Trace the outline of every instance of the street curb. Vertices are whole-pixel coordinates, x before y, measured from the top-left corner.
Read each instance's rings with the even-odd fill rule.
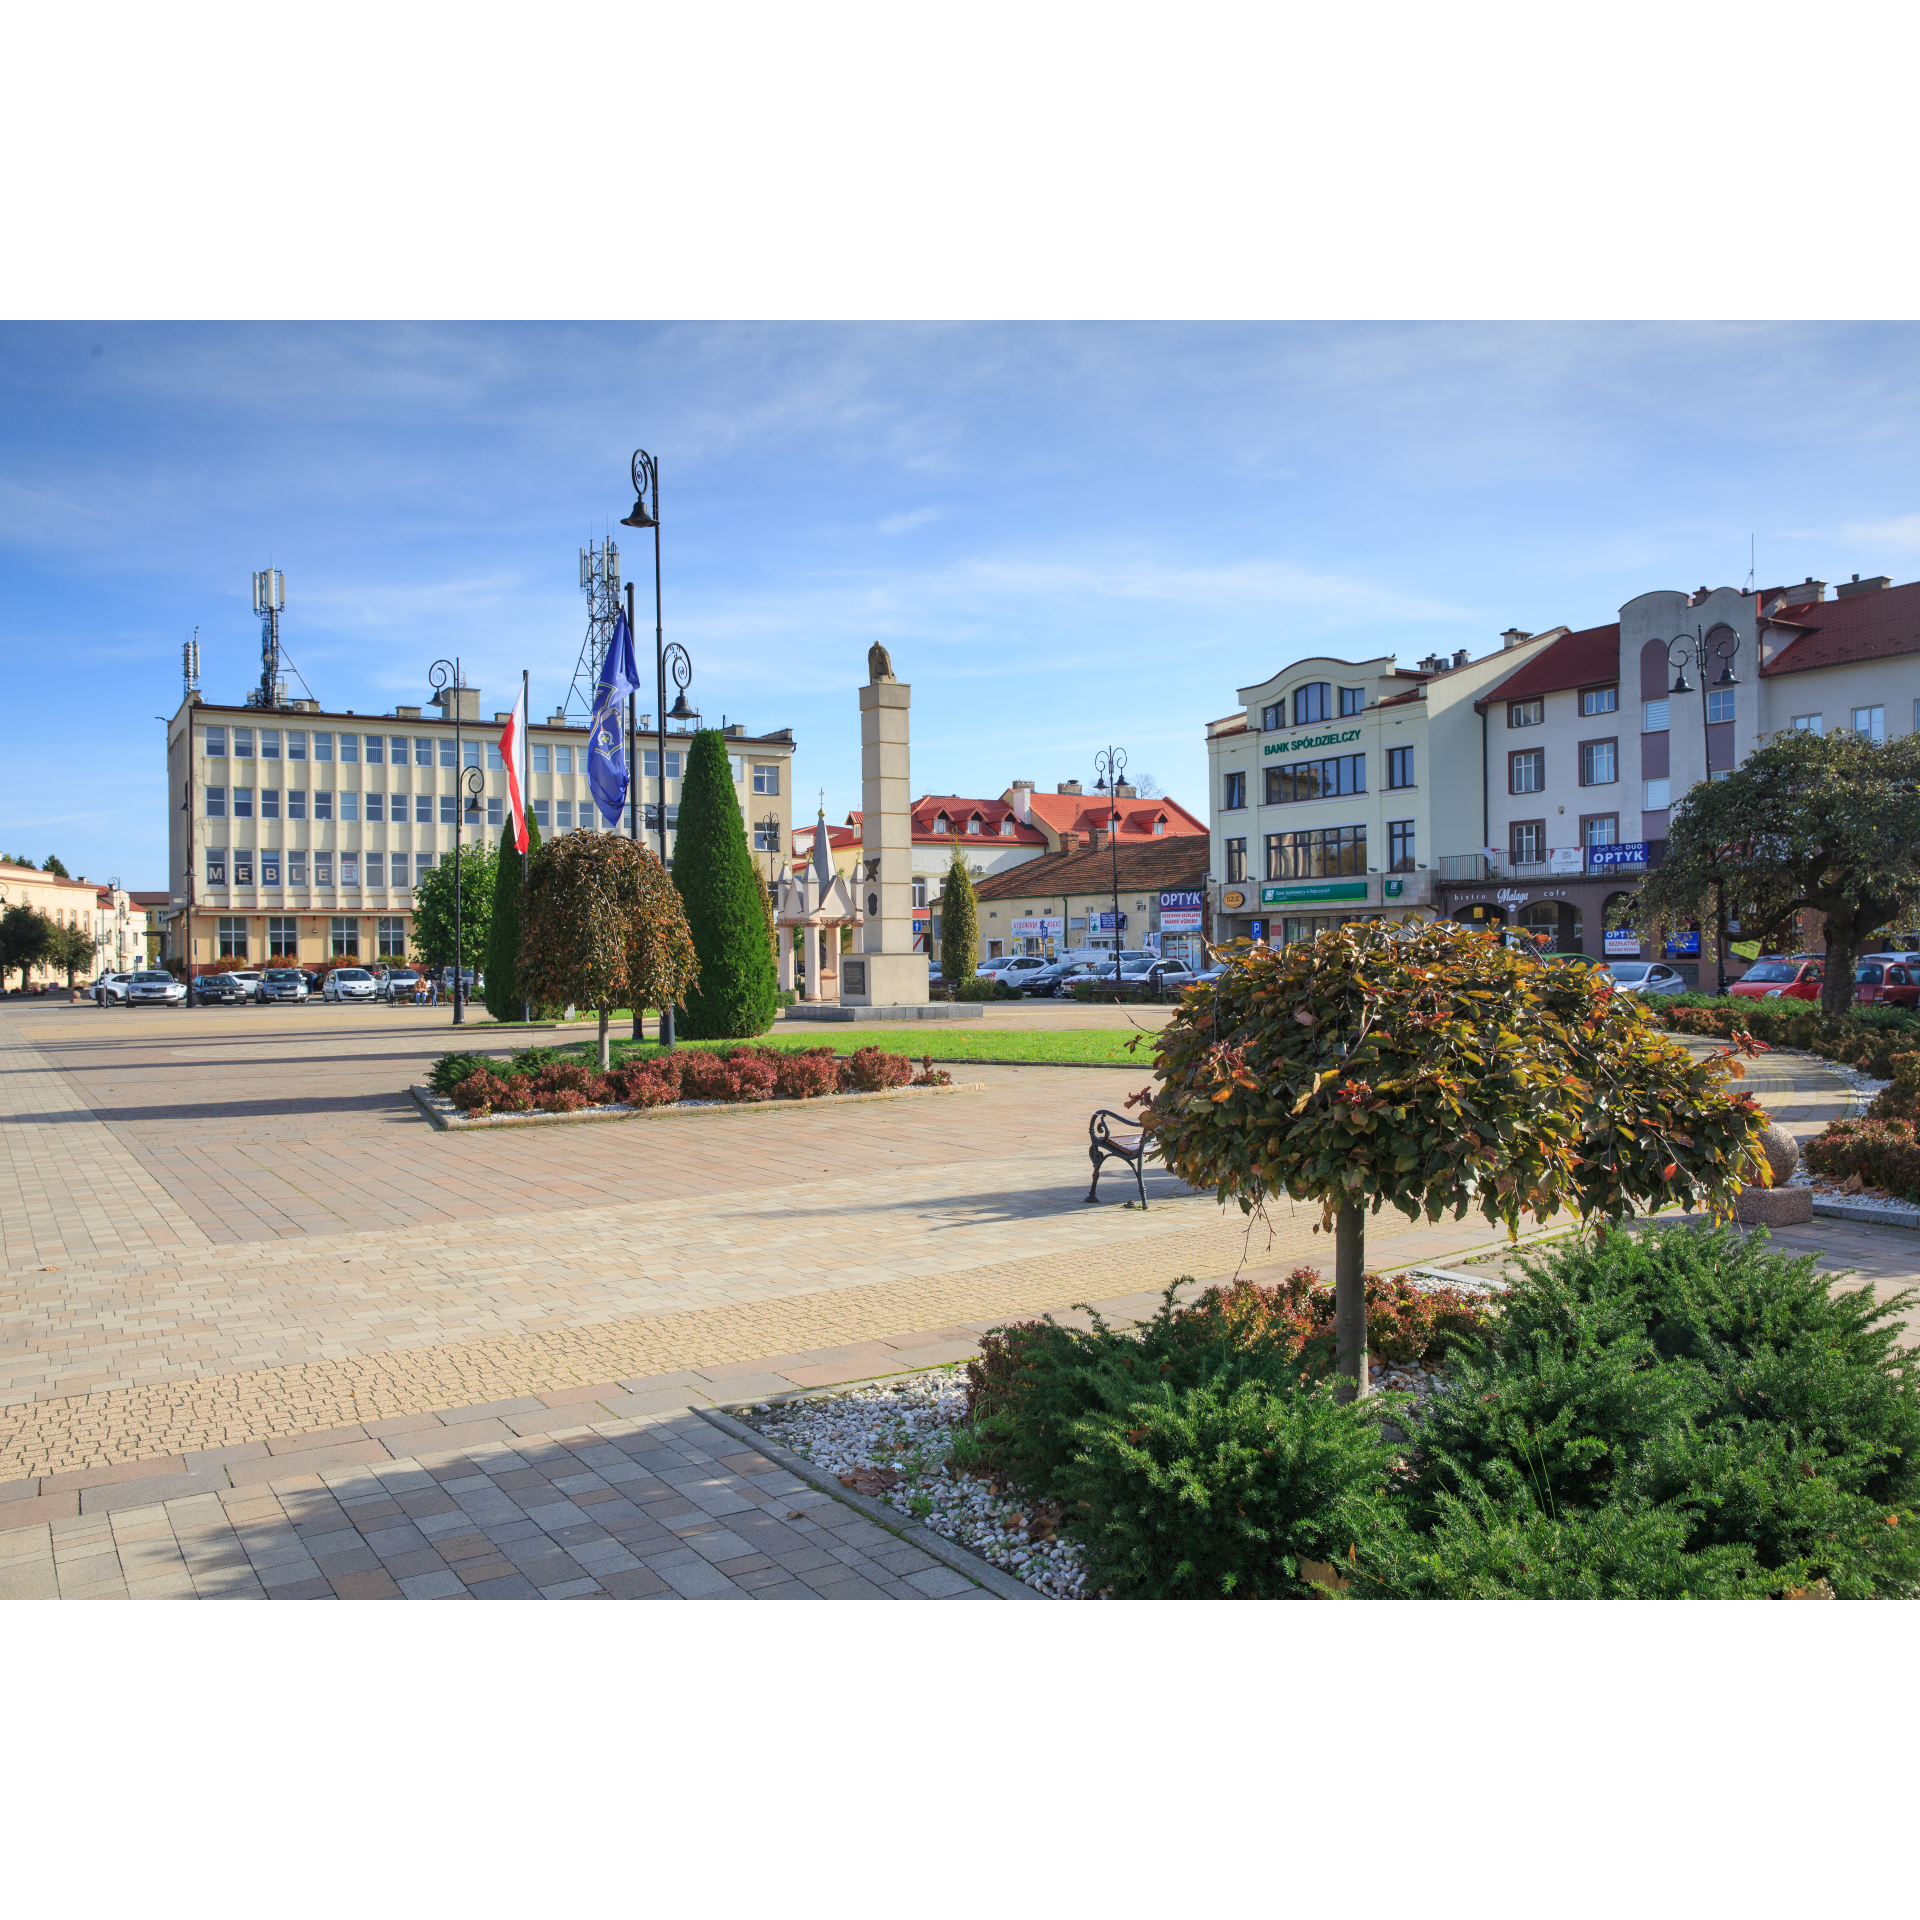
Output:
[[[1044,1600],[1048,1597],[965,1548],[903,1517],[898,1510],[843,1486],[837,1478],[716,1408],[692,1407],[690,1411],[810,1485],[859,1512],[890,1533],[1004,1599]]]
[[[616,1122],[634,1120],[686,1119],[697,1115],[732,1114],[869,1101],[957,1094],[985,1090],[985,1083],[956,1083],[943,1087],[901,1087],[872,1092],[820,1095],[804,1100],[790,1098],[756,1101],[672,1103],[648,1109],[592,1109],[575,1113],[522,1113],[493,1115],[483,1119],[458,1118],[439,1111],[429,1090],[416,1084],[407,1090],[415,1106],[437,1131],[487,1130],[507,1127]]]
[[[1847,1199],[1825,1199],[1816,1197],[1813,1202],[1814,1216],[1920,1231],[1920,1207],[1905,1206],[1893,1207],[1880,1206]]]

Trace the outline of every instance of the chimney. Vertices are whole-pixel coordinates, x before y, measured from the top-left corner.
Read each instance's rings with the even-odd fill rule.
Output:
[[[1776,587],[1765,590],[1759,597],[1770,609],[1777,602],[1782,605],[1793,606],[1824,601],[1826,583],[1808,576],[1803,584]]]
[[[1061,851],[1065,854],[1073,854],[1079,850],[1080,835],[1077,830],[1069,829],[1062,831],[1060,835]]]
[[[1081,795],[1082,787],[1079,780],[1058,782],[1056,792],[1065,795]]]
[[[1525,630],[1513,628],[1504,631],[1501,635],[1504,650],[1510,650],[1524,643],[1531,637]]]
[[[1016,780],[1010,783],[1008,802],[1021,826],[1032,826],[1031,800],[1034,790],[1034,782],[1026,780]]]
[[[1105,850],[1111,837],[1110,830],[1105,827],[1090,828],[1088,835],[1089,850],[1096,852]]]
[[[434,696],[434,703],[442,708],[442,719],[451,720],[457,718],[463,721],[479,722],[479,689],[468,686],[455,689],[450,687],[442,690]]]
[[[416,720],[421,719],[422,711],[419,706],[409,706],[397,705],[393,712],[396,719],[411,719]]]
[[[1864,579],[1856,572],[1849,583],[1838,586],[1835,590],[1836,599],[1890,588],[1892,583],[1889,576],[1876,576]]]
[[[1463,668],[1469,664],[1469,649],[1461,648],[1456,650],[1453,656],[1452,664],[1455,669]]]
[[[1129,799],[1137,797],[1137,790],[1134,785],[1123,783],[1116,783],[1112,790],[1114,799]]]
[[[548,724],[552,726],[563,727],[567,724],[565,710],[558,710],[549,716]]]

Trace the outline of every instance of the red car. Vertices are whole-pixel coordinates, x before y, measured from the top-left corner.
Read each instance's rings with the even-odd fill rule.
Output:
[[[1872,959],[1861,962],[1856,969],[1856,1003],[1899,1005],[1908,1008],[1920,1007],[1920,966],[1908,961]]]
[[[1786,997],[1815,1002],[1820,998],[1824,976],[1824,961],[1803,956],[1761,959],[1748,969],[1744,976],[1731,984],[1730,993],[1738,997]]]

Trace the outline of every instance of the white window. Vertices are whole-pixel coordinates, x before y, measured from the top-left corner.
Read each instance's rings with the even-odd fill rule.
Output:
[[[573,748],[569,745],[560,745],[553,748],[554,772],[558,774],[571,774],[573,770]]]
[[[234,884],[238,886],[251,887],[253,883],[253,854],[251,849],[234,848],[233,853],[233,868]]]
[[[489,796],[487,800],[487,823],[490,828],[500,828],[504,826],[504,798],[500,796]]]
[[[1644,783],[1643,807],[1655,811],[1668,808],[1670,804],[1670,778],[1648,778]]]
[[[1731,723],[1735,717],[1735,696],[1732,689],[1709,691],[1707,699],[1707,718],[1710,723]]]
[[[260,758],[264,760],[278,760],[280,756],[280,729],[263,729],[259,733],[259,748]]]
[[[413,752],[414,764],[419,767],[431,768],[435,761],[435,739],[430,736],[415,736],[413,740]]]
[[[535,743],[530,746],[531,762],[531,772],[550,772],[550,749],[548,745]]]
[[[980,835],[982,823],[980,816],[976,815],[970,817],[967,824],[967,832],[971,835]]]
[[[226,788],[209,786],[206,790],[205,815],[209,818],[226,818]]]
[[[331,918],[330,948],[332,958],[358,958],[358,920],[352,917],[336,917]]]
[[[534,821],[545,837],[551,829],[549,802],[544,799],[534,799],[531,804]]]
[[[1014,837],[1015,831],[1015,824],[1011,817],[1002,820],[998,830],[1001,837]]]
[[[1580,697],[1580,710],[1582,717],[1589,717],[1617,711],[1619,702],[1617,686],[1582,690]]]
[[[912,883],[912,907],[917,910],[925,910],[928,899],[928,882],[923,878],[917,878]]]
[[[235,726],[232,730],[232,750],[235,758],[253,758],[253,732],[252,728]]]
[[[333,882],[332,857],[329,851],[319,850],[313,854],[314,872],[314,884],[318,887],[332,888]]]
[[[301,850],[290,850],[286,857],[288,887],[305,887],[307,883],[307,854]]]
[[[338,795],[339,819],[344,822],[358,821],[359,817],[359,795],[351,792],[343,792]]]
[[[219,916],[218,921],[219,958],[244,960],[248,957],[247,944],[247,922],[245,916]]]
[[[371,792],[365,795],[366,819],[369,823],[380,824],[384,823],[384,794]],[[396,818],[404,818],[404,802],[402,806],[396,809]]]
[[[253,818],[253,789],[236,787],[231,790],[232,815],[236,818]]]
[[[359,742],[357,734],[341,733],[338,737],[339,761],[346,764],[357,764],[359,756]]]
[[[753,792],[758,795],[777,795],[779,791],[779,768],[777,764],[756,764],[753,769]]]
[[[1522,728],[1542,724],[1544,720],[1544,699],[1537,698],[1532,700],[1511,702],[1508,708],[1508,728]]]
[[[385,866],[384,855],[378,851],[371,851],[364,854],[365,868],[365,884],[370,888],[381,888],[384,884],[384,874]]]
[[[464,767],[477,767],[481,765],[481,742],[470,737],[460,741],[462,760]]]
[[[752,845],[755,852],[775,853],[779,851],[779,831],[777,823],[772,825],[763,822],[754,824],[752,831]]]
[[[457,747],[458,743],[451,735],[438,739],[438,765],[443,768],[454,768],[458,765]]]
[[[414,795],[414,824],[431,825],[434,819],[434,796],[426,793]],[[400,817],[404,809],[396,809],[396,818]]]
[[[313,795],[314,818],[316,822],[326,822],[333,820],[333,795],[330,791],[318,790]]]
[[[358,855],[350,853],[341,853],[340,858],[340,885],[346,888],[357,888],[359,884]]]
[[[554,812],[556,829],[563,832],[571,830],[573,826],[573,803],[568,800],[557,800],[554,804]]]
[[[731,780],[738,786],[744,779],[744,762],[742,757],[738,755],[729,755],[728,760]]]
[[[1644,705],[1644,715],[1643,732],[1669,731],[1670,700],[1663,698],[1646,701]]]
[[[458,795],[442,795],[438,797],[439,824],[458,826]]]
[[[315,762],[327,763],[333,761],[333,736],[331,732],[316,732],[312,735],[313,747],[313,758]]]
[[[643,776],[659,778],[659,754],[657,749],[643,749]],[[667,777],[671,779],[680,777],[680,755],[677,750],[666,755]]]
[[[1883,706],[1853,708],[1852,723],[1854,731],[1865,734],[1877,743],[1885,740],[1885,710]]]
[[[262,789],[260,793],[260,817],[264,819],[280,819],[280,791],[273,789]]]
[[[418,885],[420,880],[435,863],[435,855],[427,852],[417,852],[414,857],[415,884]]]
[[[936,834],[944,836],[951,832],[951,823],[949,818],[944,812],[935,817],[934,828]]]
[[[210,726],[204,730],[205,752],[209,757],[226,757],[227,751],[226,729],[222,726]]]
[[[384,736],[370,734],[365,736],[365,763],[369,765],[384,764]],[[402,764],[404,762],[404,745],[401,751]]]
[[[486,757],[486,764],[489,770],[504,770],[504,761],[497,741],[489,741],[485,743]]]
[[[1824,732],[1823,715],[1819,714],[1793,716],[1790,728],[1795,731],[1807,731],[1820,736]]]
[[[307,760],[307,733],[303,730],[289,730],[286,735],[286,756],[289,760],[302,761]]]
[[[384,916],[379,918],[377,925],[378,952],[381,957],[393,960],[403,959],[405,955],[405,920],[403,916]]]
[[[287,797],[287,819],[292,820],[305,820],[307,816],[307,796],[304,790],[288,790]]]
[[[1600,817],[1586,821],[1586,842],[1587,846],[1610,845],[1618,842],[1618,824],[1616,816]]]
[[[209,886],[226,887],[226,849],[209,847],[205,850],[206,882]]]
[[[1613,741],[1584,743],[1581,747],[1581,785],[1588,786],[1614,783],[1617,777],[1616,749]]]

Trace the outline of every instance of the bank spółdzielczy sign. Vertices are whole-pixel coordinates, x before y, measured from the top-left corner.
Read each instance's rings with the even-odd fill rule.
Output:
[[[1312,749],[1342,745],[1361,739],[1361,732],[1358,728],[1304,737],[1296,740],[1270,742],[1263,747],[1263,755],[1296,753]]]
[[[1368,896],[1368,886],[1365,880],[1264,886],[1261,891],[1262,906],[1349,901],[1365,902]]]

